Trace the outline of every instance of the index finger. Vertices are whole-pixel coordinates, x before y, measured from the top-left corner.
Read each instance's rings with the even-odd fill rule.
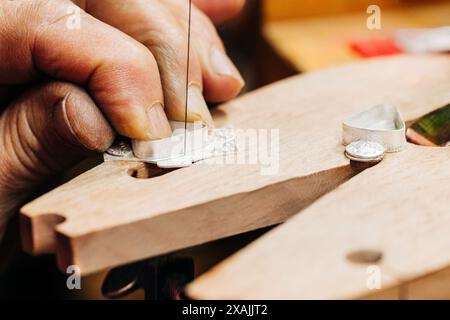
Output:
[[[44,73],[52,77],[86,86],[96,102],[119,133],[136,139],[147,140],[170,136],[170,127],[163,109],[163,96],[157,64],[149,50],[127,35],[97,20],[67,0],[49,1],[24,0],[26,1],[3,1],[0,5],[0,84],[23,83],[29,81],[40,73]]]

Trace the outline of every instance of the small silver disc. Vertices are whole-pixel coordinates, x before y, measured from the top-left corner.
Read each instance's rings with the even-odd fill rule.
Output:
[[[364,140],[360,140],[351,143],[346,147],[345,154],[350,160],[358,161],[362,162],[381,161],[385,154],[385,148],[380,144],[376,142],[368,141]]]

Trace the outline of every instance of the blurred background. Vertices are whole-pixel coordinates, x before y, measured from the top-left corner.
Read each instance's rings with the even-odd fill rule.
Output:
[[[229,53],[240,69],[247,83],[244,92],[248,92],[273,82],[296,74],[318,70],[329,67],[369,58],[373,55],[396,54],[385,40],[389,38],[392,31],[401,28],[429,28],[450,25],[450,1],[444,0],[302,0],[247,0],[248,2],[242,14],[236,19],[220,27],[219,31],[224,40]],[[102,299],[100,289],[106,273],[101,273],[84,278],[81,291],[70,291],[66,289],[66,275],[57,270],[52,256],[34,258],[21,254],[17,221],[12,221],[6,240],[0,249],[0,298],[73,298]],[[218,241],[183,251],[195,259],[195,274],[200,274],[215,264],[267,231],[266,229]],[[378,5],[381,10],[381,30],[368,30],[367,20],[370,15],[366,11],[369,5]],[[378,39],[376,52],[362,53],[355,49],[355,42]],[[137,292],[129,298],[142,298],[142,292]]]
[[[450,25],[450,1],[446,0],[323,0],[319,1],[309,0],[247,0],[247,7],[239,18],[220,29],[229,51],[247,80],[246,90],[251,90],[297,73],[307,72],[356,61],[367,58],[351,48],[355,42],[376,39],[380,40],[388,38],[394,30],[406,28],[432,28]],[[367,8],[371,5],[377,5],[381,10],[381,30],[368,30],[367,20],[371,14],[367,13]],[[377,53],[389,54],[394,52],[386,48]]]

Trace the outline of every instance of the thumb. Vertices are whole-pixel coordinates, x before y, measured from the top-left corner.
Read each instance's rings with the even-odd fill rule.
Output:
[[[10,105],[0,116],[0,137],[3,148],[0,163],[0,239],[8,219],[22,204],[42,183],[73,165],[83,157],[87,150],[96,151],[103,151],[111,145],[114,139],[114,133],[108,122],[87,93],[82,89],[72,84],[60,82],[52,82],[31,89]]]

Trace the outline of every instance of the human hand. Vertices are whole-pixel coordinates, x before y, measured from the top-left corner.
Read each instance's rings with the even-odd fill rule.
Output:
[[[3,154],[0,160],[0,237],[8,219],[37,188],[51,177],[61,173],[85,156],[86,151],[104,151],[112,144],[116,132],[134,139],[149,140],[167,137],[171,134],[167,119],[184,120],[187,40],[187,8],[185,0],[139,0],[123,2],[109,0],[75,1],[84,11],[79,12],[79,28],[68,28],[68,21],[73,16],[73,4],[68,0],[20,0],[0,2],[0,136]],[[212,24],[202,12],[194,7],[193,11],[192,42],[188,120],[199,120],[212,126],[212,120],[203,97],[211,101],[224,101],[237,95],[243,85],[243,81],[235,67],[227,57]]]

